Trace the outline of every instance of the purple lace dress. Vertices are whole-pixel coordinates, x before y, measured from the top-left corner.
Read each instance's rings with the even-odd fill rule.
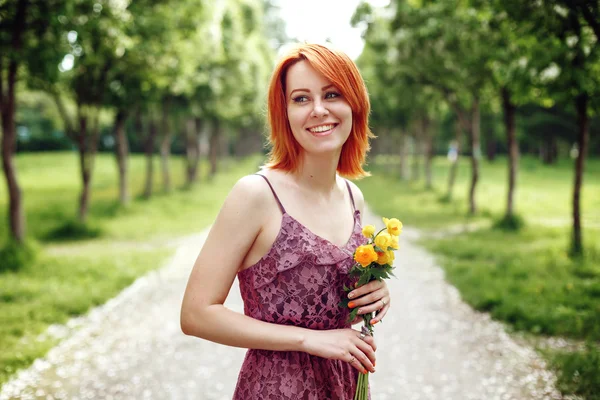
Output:
[[[354,210],[354,230],[346,246],[340,247],[313,233],[286,212],[267,178],[261,175],[268,183],[283,214],[280,231],[270,251],[254,265],[238,273],[238,277],[245,315],[267,322],[301,327],[318,330],[338,329],[352,327],[347,321],[349,310],[337,306],[344,294],[343,285],[350,286],[354,282],[346,275],[353,264],[352,256],[354,248],[367,242],[361,232],[359,210]],[[278,400],[282,399],[309,400],[353,400],[359,372],[346,361],[326,359],[303,352],[248,349],[242,365],[234,395],[234,400]],[[355,207],[350,187],[346,181],[352,203]]]

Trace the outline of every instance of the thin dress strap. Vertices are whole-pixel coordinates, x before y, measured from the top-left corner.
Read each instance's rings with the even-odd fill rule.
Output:
[[[265,179],[265,180],[269,186],[273,194],[275,199],[277,202],[282,213],[284,214],[286,213],[285,209],[282,204],[277,195],[269,180],[263,175],[258,173],[254,175],[256,175],[260,176]]]
[[[348,181],[346,179],[345,181],[349,192],[350,198],[352,203],[353,211],[356,211],[354,200],[351,188]]]

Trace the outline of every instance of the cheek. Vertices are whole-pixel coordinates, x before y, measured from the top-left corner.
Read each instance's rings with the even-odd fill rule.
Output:
[[[353,118],[352,117],[352,110],[349,104],[340,104],[338,108],[337,106],[336,113],[337,115],[345,120],[350,123],[352,123]]]
[[[292,130],[301,129],[304,123],[305,118],[303,113],[301,109],[295,108],[288,108],[287,112],[288,120],[289,123],[292,129]]]

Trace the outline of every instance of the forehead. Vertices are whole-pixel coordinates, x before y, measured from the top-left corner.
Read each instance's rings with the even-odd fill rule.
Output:
[[[319,72],[313,68],[309,62],[303,60],[296,63],[289,67],[286,76],[286,94],[287,94],[296,89],[305,89],[316,90],[328,85],[332,82]]]

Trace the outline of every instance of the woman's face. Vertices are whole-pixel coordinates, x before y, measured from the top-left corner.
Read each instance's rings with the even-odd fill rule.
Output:
[[[349,137],[352,126],[352,109],[341,93],[330,81],[318,72],[306,61],[301,61],[294,64],[288,69],[286,79],[286,95],[288,119],[294,137],[305,151],[311,153],[322,153],[336,151],[341,151],[342,146]]]

